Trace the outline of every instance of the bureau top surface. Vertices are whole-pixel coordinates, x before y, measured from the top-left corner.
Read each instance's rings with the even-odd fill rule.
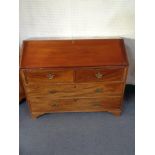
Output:
[[[117,65],[119,66],[124,65],[124,66],[128,65],[127,57],[126,54],[123,40],[121,39],[98,39],[92,40],[93,39],[89,40],[25,40],[23,43],[22,59],[21,60],[20,68],[47,68],[68,67],[84,67],[105,66],[113,66]]]

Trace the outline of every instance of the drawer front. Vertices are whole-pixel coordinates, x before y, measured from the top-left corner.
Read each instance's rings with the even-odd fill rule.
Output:
[[[31,100],[35,99],[36,101],[36,99],[39,101],[41,97],[42,98],[49,100],[55,99],[74,98],[91,98],[102,97],[106,95],[111,96],[121,96],[123,91],[123,87],[124,83],[89,83],[91,84],[86,83],[83,83],[79,84],[53,84],[47,85],[45,84],[41,86],[31,86],[27,87],[27,92],[28,98],[29,96]]]
[[[94,98],[88,99],[90,98],[84,99],[66,99],[50,100],[41,100],[38,102],[33,101],[31,102],[31,106],[32,112],[81,112],[98,111],[106,111],[116,109],[120,109],[121,105],[121,98],[119,97],[106,97],[104,98]]]
[[[38,85],[46,83],[54,83],[69,82],[73,82],[73,73],[75,73],[71,70],[51,70],[40,69],[36,70],[28,70],[24,71],[25,79],[25,81],[29,84],[33,84]]]
[[[123,81],[124,79],[124,70],[123,68],[113,69],[108,69],[104,68],[106,69],[85,69],[77,70],[75,76],[75,81],[78,82],[98,82],[105,81],[103,82],[114,81]]]

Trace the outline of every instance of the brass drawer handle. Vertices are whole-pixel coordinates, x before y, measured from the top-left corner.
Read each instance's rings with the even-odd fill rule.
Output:
[[[53,102],[55,103],[52,103],[52,107],[57,107],[59,104],[57,102]]]
[[[100,79],[103,78],[104,75],[101,73],[99,72],[95,74],[96,78]]]
[[[97,102],[93,103],[93,106],[101,106],[101,103],[100,102]]]
[[[47,75],[48,79],[52,79],[56,76],[53,74],[49,74]]]
[[[98,88],[94,91],[97,93],[102,93],[104,91],[103,88]]]
[[[53,90],[51,90],[47,91],[51,94],[54,94],[58,92],[54,90]]]

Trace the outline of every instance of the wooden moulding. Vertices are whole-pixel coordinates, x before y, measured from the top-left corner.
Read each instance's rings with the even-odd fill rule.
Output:
[[[104,110],[100,111],[102,110],[98,111],[91,111],[94,112],[107,112],[113,114],[113,115],[118,117],[119,116],[120,116],[122,112],[119,108],[118,110]],[[49,114],[49,112],[32,112],[31,115],[32,119],[34,119],[34,120],[39,117],[46,114]],[[59,112],[55,112],[56,113],[63,113],[61,112],[57,111]],[[92,112],[90,111],[83,111],[86,112]],[[54,113],[54,112],[51,112],[51,114]],[[70,112],[72,111],[68,111],[66,112]],[[73,112],[77,112],[79,111],[75,111]],[[80,110],[80,112],[81,112],[81,111]]]

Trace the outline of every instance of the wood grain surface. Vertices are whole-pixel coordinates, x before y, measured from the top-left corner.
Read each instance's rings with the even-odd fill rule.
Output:
[[[102,111],[113,112],[113,110],[120,111],[121,97],[105,97],[103,98],[91,98],[75,99],[77,98],[71,99],[67,99],[49,100],[40,100],[40,102],[31,101],[32,113],[33,114],[39,114],[38,116],[41,114],[55,112],[93,112]]]
[[[113,69],[109,67],[110,68],[106,68],[92,69],[85,69],[77,70],[75,74],[76,82],[99,82],[103,81],[101,82],[117,81],[123,81],[124,79],[124,69],[122,68],[117,68]]]
[[[26,78],[28,84],[29,82],[31,84],[36,83],[54,83],[73,82],[74,76],[74,71],[72,70],[58,70],[42,69],[43,70],[39,69],[32,69],[34,70],[30,69],[32,70],[24,70],[24,74]]]
[[[23,42],[23,51],[21,64],[21,68],[30,68],[51,67],[85,67],[92,66],[123,65],[128,65],[128,60],[127,62],[126,54],[123,47],[124,47],[123,40],[121,39],[102,39],[98,40],[98,39],[93,40],[89,39],[91,40],[73,40],[75,41],[69,40],[27,40]]]
[[[36,84],[37,85],[31,85],[27,86],[27,93],[28,97],[32,100],[38,101],[38,103],[40,99],[49,100],[55,99],[74,98],[93,98],[107,96],[107,95],[112,96],[121,96],[123,89],[124,83],[81,83],[79,84],[44,84],[40,85]]]

